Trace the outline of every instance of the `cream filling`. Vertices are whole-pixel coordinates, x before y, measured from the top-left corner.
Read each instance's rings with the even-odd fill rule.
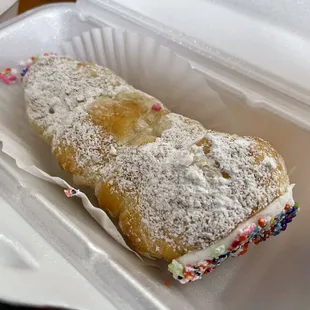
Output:
[[[205,249],[194,252],[188,253],[176,259],[180,263],[184,266],[190,264],[188,265],[193,265],[199,262],[207,260],[212,260],[213,258],[226,253],[228,249],[232,242],[236,239],[240,232],[247,228],[252,224],[257,224],[258,219],[262,217],[268,221],[272,218],[278,215],[282,212],[287,202],[290,206],[294,205],[293,193],[293,189],[294,185],[290,185],[286,193],[279,197],[270,204],[264,209],[256,214],[246,221],[239,225],[233,232],[223,239],[222,239],[211,246]]]

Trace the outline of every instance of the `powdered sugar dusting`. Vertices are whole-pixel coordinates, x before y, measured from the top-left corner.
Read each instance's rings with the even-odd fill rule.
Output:
[[[276,169],[277,165],[274,159],[274,158],[267,156],[266,156],[263,161],[263,164],[270,168],[271,169]]]
[[[87,108],[93,104],[96,99],[103,97],[113,98],[122,91],[131,91],[135,90],[123,80],[108,69],[88,63],[80,63],[64,57],[57,57],[52,56],[41,58],[36,64],[31,67],[30,73],[24,79],[26,102],[30,103],[27,107],[27,113],[31,123],[33,123],[40,128],[44,128],[43,135],[48,139],[52,140],[52,150],[56,152],[58,147],[72,146],[74,150],[75,161],[78,167],[85,169],[84,174],[90,173],[95,177],[95,172],[99,169],[105,158],[109,155],[108,148],[115,142],[112,136],[103,133],[101,128],[93,124],[88,118]]]
[[[31,102],[27,109],[27,114],[31,121],[36,123],[39,127],[46,128],[45,135],[52,135],[60,129],[68,118],[73,117],[77,123],[87,115],[81,111],[86,111],[90,104],[92,104],[96,98],[103,97],[114,98],[120,91],[132,91],[133,88],[107,68],[105,68],[89,63],[80,63],[65,57],[51,57],[43,57],[31,67],[30,73],[24,79],[26,102]],[[80,117],[76,118],[79,113]]]
[[[254,210],[259,210],[265,207],[278,196],[278,187],[276,181],[266,188],[263,180],[271,178],[272,171],[264,165],[256,165],[254,156],[250,156],[251,148],[255,149],[257,142],[248,138],[243,138],[205,130],[197,122],[190,122],[184,117],[172,113],[167,116],[173,126],[164,132],[156,141],[136,149],[127,149],[118,155],[115,162],[105,166],[101,172],[103,177],[107,178],[117,169],[119,177],[114,180],[125,194],[129,189],[138,189],[139,205],[143,220],[142,221],[148,229],[149,234],[153,240],[164,240],[177,248],[186,244],[192,249],[201,249],[206,247],[229,234],[238,224],[248,218]],[[197,146],[193,141],[198,141],[203,134],[212,144],[209,154],[205,155],[201,147]],[[223,172],[228,173],[229,179],[223,178]],[[181,243],[176,244],[175,239],[181,239]],[[238,137],[238,143],[234,142]],[[188,145],[190,139],[192,144]]]
[[[114,137],[89,120],[88,108],[95,105],[98,97],[113,98],[122,91],[137,91],[107,69],[92,65],[81,65],[77,62],[58,57],[46,57],[33,66],[25,82],[26,101],[28,102],[27,112],[31,122],[44,129],[44,135],[51,140],[54,151],[59,147],[72,146],[75,161],[83,174],[91,179],[91,183],[97,185],[102,181],[109,180],[110,184],[115,184],[124,197],[132,195],[138,199],[138,207],[142,222],[152,240],[163,240],[171,246],[184,251],[204,249],[218,240],[225,237],[240,223],[244,221],[256,212],[264,208],[279,196],[279,177],[286,172],[284,167],[276,168],[283,163],[281,158],[276,161],[271,154],[266,155],[266,151],[260,148],[260,142],[256,139],[219,133],[207,130],[199,123],[177,114],[169,113],[163,117],[160,124],[165,124],[164,129],[154,142],[138,146],[119,145]],[[289,185],[286,180],[283,190]]]

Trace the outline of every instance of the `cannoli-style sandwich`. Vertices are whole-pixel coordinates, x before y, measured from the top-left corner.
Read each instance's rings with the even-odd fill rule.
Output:
[[[25,99],[30,123],[50,146],[60,166],[73,175],[76,186],[88,186],[94,190],[99,206],[109,214],[132,249],[147,257],[167,260],[173,277],[183,283],[196,280],[210,272],[230,256],[237,256],[246,253],[250,243],[256,244],[282,232],[296,215],[298,207],[294,202],[287,172],[283,159],[268,142],[256,137],[243,137],[206,129],[199,122],[171,112],[157,99],[132,87],[108,69],[91,63],[82,63],[67,57],[45,56],[35,62],[24,77]]]

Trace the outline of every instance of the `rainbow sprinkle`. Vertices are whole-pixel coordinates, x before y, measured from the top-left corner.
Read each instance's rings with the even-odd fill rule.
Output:
[[[283,210],[279,215],[268,220],[263,218],[258,219],[257,223],[253,223],[241,231],[238,235],[232,242],[225,252],[225,245],[219,247],[215,249],[214,258],[210,260],[201,261],[195,265],[188,265],[184,266],[176,260],[172,261],[168,268],[175,278],[176,279],[183,283],[191,282],[202,278],[203,275],[211,272],[226,259],[230,257],[234,257],[242,255],[246,253],[250,243],[258,244],[263,241],[265,241],[272,236],[276,236],[280,234],[280,232],[286,230],[288,223],[292,222],[293,218],[296,217],[299,207],[298,202],[293,206],[286,204]]]
[[[0,73],[0,80],[4,83],[8,85],[13,84],[17,78],[16,75],[18,70],[10,68],[6,68],[5,70]]]
[[[13,68],[7,68],[0,72],[0,81],[8,85],[10,85],[14,83],[20,79],[21,81],[28,72],[31,67],[36,61],[42,57],[42,56],[38,55],[37,56],[28,58],[26,61],[20,61],[19,64],[20,70],[18,71],[17,69]],[[58,54],[52,53],[44,53],[43,56],[53,56],[57,55]],[[20,78],[18,77],[20,74]]]
[[[66,189],[65,188],[64,192],[66,196],[70,198],[78,195],[80,191],[77,189],[71,187]]]

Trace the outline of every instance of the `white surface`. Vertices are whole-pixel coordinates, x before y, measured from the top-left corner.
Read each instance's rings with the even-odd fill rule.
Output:
[[[162,284],[170,277],[166,272],[143,265],[136,257],[121,247],[103,231],[87,214],[77,200],[66,199],[61,189],[37,179],[25,173],[10,173],[11,182],[7,181],[8,186],[1,192],[7,195],[5,199],[11,208],[18,211],[21,217],[49,244],[100,292],[111,300],[121,309],[206,309],[259,310],[264,309],[287,310],[292,309],[307,310],[310,303],[308,291],[310,284],[310,275],[307,273],[310,249],[308,240],[310,236],[309,183],[310,167],[309,163],[310,143],[310,133],[282,118],[289,118],[289,110],[284,108],[277,112],[278,102],[283,102],[283,96],[277,92],[268,90],[256,82],[251,85],[259,95],[255,100],[247,88],[248,84],[246,78],[239,83],[240,76],[232,67],[230,71],[221,68],[213,62],[212,57],[201,57],[201,69],[207,73],[204,77],[220,95],[222,101],[227,105],[236,125],[233,130],[228,124],[223,129],[241,134],[256,135],[270,141],[284,157],[291,175],[291,182],[297,184],[294,190],[296,200],[301,204],[301,212],[285,232],[278,237],[251,249],[246,256],[226,262],[217,270],[200,281],[183,286],[173,282],[168,288]],[[94,26],[95,20],[76,11],[73,5],[59,5],[43,8],[0,31],[0,66],[13,65],[38,51],[57,49],[62,42]],[[133,20],[115,13],[96,9],[99,16],[104,20],[104,24],[118,24],[123,27],[143,32],[144,28]],[[150,35],[158,38],[159,42],[180,51],[189,58],[195,58],[195,54],[173,41],[172,32],[167,28],[167,35],[163,36],[149,31]],[[21,142],[28,133],[21,129],[23,122],[26,122],[24,113],[10,113],[6,120],[18,120],[15,127],[20,128]],[[16,97],[22,100],[21,94],[11,88],[6,92],[0,91],[0,100],[5,100],[10,105]],[[47,147],[42,143],[40,151],[46,152],[46,162],[54,163]],[[24,191],[16,180],[28,180],[29,187]],[[33,259],[26,255],[21,261],[23,265],[28,265]],[[294,103],[296,117],[309,116],[298,111],[298,105]],[[254,108],[258,105],[265,108],[268,103],[272,113]],[[151,17],[160,19],[160,15],[156,9]],[[9,288],[12,297],[15,291],[14,283]],[[88,301],[90,307],[93,293],[89,292]],[[27,233],[20,243],[27,244]],[[56,297],[48,294],[50,303]],[[75,282],[67,286],[74,287],[79,283]],[[142,17],[139,21],[148,24]],[[16,299],[24,295],[15,294]],[[61,267],[54,272],[61,273]],[[32,139],[38,139],[33,133]],[[18,200],[9,200],[17,196]],[[46,279],[42,273],[42,282]],[[217,36],[217,30],[212,35]],[[11,166],[5,163],[6,168]]]
[[[225,83],[228,88],[232,88],[240,93],[246,93],[252,105],[271,111],[303,127],[310,128],[310,89],[307,85],[308,81],[308,69],[309,60],[307,56],[310,52],[310,33],[306,36],[306,17],[310,17],[310,0],[302,1],[286,0],[284,7],[282,2],[274,1],[268,5],[268,0],[259,2],[238,0],[187,0],[179,2],[172,0],[158,2],[137,0],[77,0],[77,7],[92,19],[102,22],[108,22],[115,26],[128,27],[133,30],[162,40],[163,44],[170,46],[182,56],[190,60],[193,66],[204,72],[218,84]],[[299,16],[302,16],[303,25],[299,27]]]
[[[171,0],[146,1],[142,0],[116,0],[115,2],[123,5],[145,16],[181,32],[205,43],[210,47],[215,48],[235,58],[249,63],[255,67],[265,71],[300,87],[310,90],[309,76],[310,68],[309,52],[310,48],[309,35],[309,28],[305,27],[310,17],[310,1],[272,1],[266,0],[262,1],[222,0],[217,1],[207,0],[187,0],[183,1]]]
[[[30,207],[28,203],[35,203],[26,198],[31,192],[31,178],[26,175],[23,179],[23,172],[18,169],[13,161],[1,152],[0,155],[0,169],[1,173],[0,186],[0,207],[1,211],[0,222],[0,272],[1,276],[0,287],[0,299],[32,304],[51,305],[55,305],[77,309],[90,309],[97,310],[104,306],[104,309],[115,309],[109,301],[102,295],[82,276],[45,240],[27,223],[23,217],[18,214],[14,208],[14,204],[18,204],[19,208],[26,209]],[[91,302],[85,297],[86,296],[91,296]],[[51,292],[53,292],[53,298],[51,303]]]

